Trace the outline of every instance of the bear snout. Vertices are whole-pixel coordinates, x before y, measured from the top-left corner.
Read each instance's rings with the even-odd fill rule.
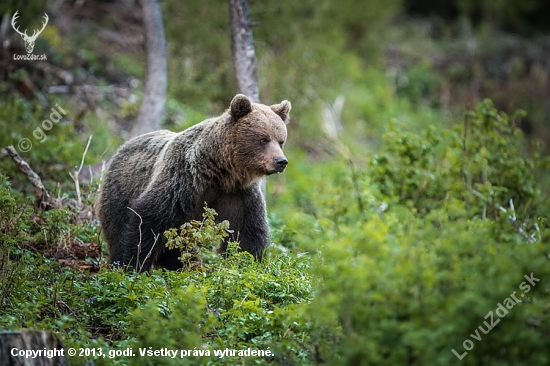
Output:
[[[286,157],[285,156],[281,156],[275,160],[275,164],[277,172],[280,173],[284,171],[288,163],[288,161]]]

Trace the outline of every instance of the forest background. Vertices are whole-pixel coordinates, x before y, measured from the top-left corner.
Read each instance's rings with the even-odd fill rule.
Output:
[[[245,252],[219,258],[213,248],[225,231],[206,212],[203,225],[192,226],[190,242],[200,251],[203,263],[180,272],[129,273],[106,262],[106,247],[91,211],[100,181],[87,167],[101,165],[129,135],[143,96],[145,63],[142,11],[137,1],[34,1],[25,3],[10,0],[0,3],[0,213],[0,330],[32,329],[54,331],[66,347],[95,349],[93,353],[68,358],[71,364],[119,365],[136,364],[239,364],[490,365],[548,365],[550,344],[549,189],[550,173],[550,3],[542,0],[463,1],[389,0],[249,1],[253,35],[259,70],[260,100],[267,105],[290,99],[292,108],[286,154],[290,163],[284,174],[268,179],[266,197],[273,242],[264,261],[256,264]],[[227,2],[161,0],[167,47],[168,89],[161,127],[178,131],[223,112],[238,89],[231,50],[229,11]],[[12,54],[25,54],[23,40],[9,25],[16,10],[22,29],[38,29],[45,12],[50,21],[36,41],[34,54],[48,56],[42,61],[15,60]],[[42,206],[28,177],[5,148],[11,144],[36,173],[55,204]],[[109,352],[131,347],[137,355],[140,348],[190,350],[185,358],[109,356]],[[270,356],[214,356],[214,350],[247,350],[270,350]],[[34,133],[59,106],[67,113],[42,135]],[[33,146],[18,145],[27,138]]]

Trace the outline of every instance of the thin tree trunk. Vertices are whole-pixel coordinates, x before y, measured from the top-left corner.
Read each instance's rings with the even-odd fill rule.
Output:
[[[230,11],[232,50],[239,92],[249,97],[255,102],[259,102],[258,62],[255,53],[248,2],[248,0],[228,0]],[[262,193],[265,199],[266,193],[266,184],[265,179],[262,179],[261,184]]]
[[[166,43],[164,32],[161,8],[156,0],[138,0],[142,8],[144,28],[144,44],[146,55],[146,70],[144,90],[144,94],[135,123],[128,137],[128,139],[153,131],[159,130],[166,98],[167,80]],[[81,180],[84,183],[89,183],[95,178],[99,177],[103,171],[109,167],[110,163],[110,156],[102,162],[90,166],[82,171]]]
[[[236,76],[238,84],[239,92],[248,96],[255,102],[259,102],[258,67],[258,63],[256,58],[251,27],[251,23],[249,11],[248,0],[229,0],[231,28],[232,47]]]
[[[144,39],[147,63],[146,68],[146,76],[144,90],[144,94],[137,118],[137,121],[130,134],[131,138],[145,133],[154,131],[159,129],[166,97],[167,79],[166,44],[163,26],[161,8],[156,0],[140,0],[139,2],[142,8],[143,16],[145,38]]]

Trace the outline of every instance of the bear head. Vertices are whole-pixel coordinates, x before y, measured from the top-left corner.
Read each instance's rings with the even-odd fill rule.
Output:
[[[251,183],[264,176],[283,172],[288,162],[283,152],[284,145],[287,138],[287,132],[286,125],[289,121],[289,114],[291,107],[290,102],[285,100],[278,104],[269,106],[252,102],[246,95],[238,94],[232,100],[229,111],[231,117],[229,137],[232,165],[238,169],[240,175],[247,183]]]

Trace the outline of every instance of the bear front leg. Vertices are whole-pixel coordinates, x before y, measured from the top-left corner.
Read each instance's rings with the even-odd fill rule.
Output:
[[[239,242],[241,250],[251,253],[257,260],[261,260],[265,249],[269,243],[269,229],[267,221],[267,216],[264,199],[258,185],[255,185],[236,193],[226,194],[221,195],[216,201],[213,208],[218,212],[218,221],[228,220],[233,234],[229,240],[234,240]],[[227,250],[227,240],[220,245],[219,251],[223,253]]]
[[[159,256],[164,250],[166,240],[163,235],[162,224],[159,220],[157,212],[153,212],[144,205],[137,203],[128,208],[129,212],[129,218],[123,229],[121,244],[123,251],[123,263],[138,271],[149,271]]]

